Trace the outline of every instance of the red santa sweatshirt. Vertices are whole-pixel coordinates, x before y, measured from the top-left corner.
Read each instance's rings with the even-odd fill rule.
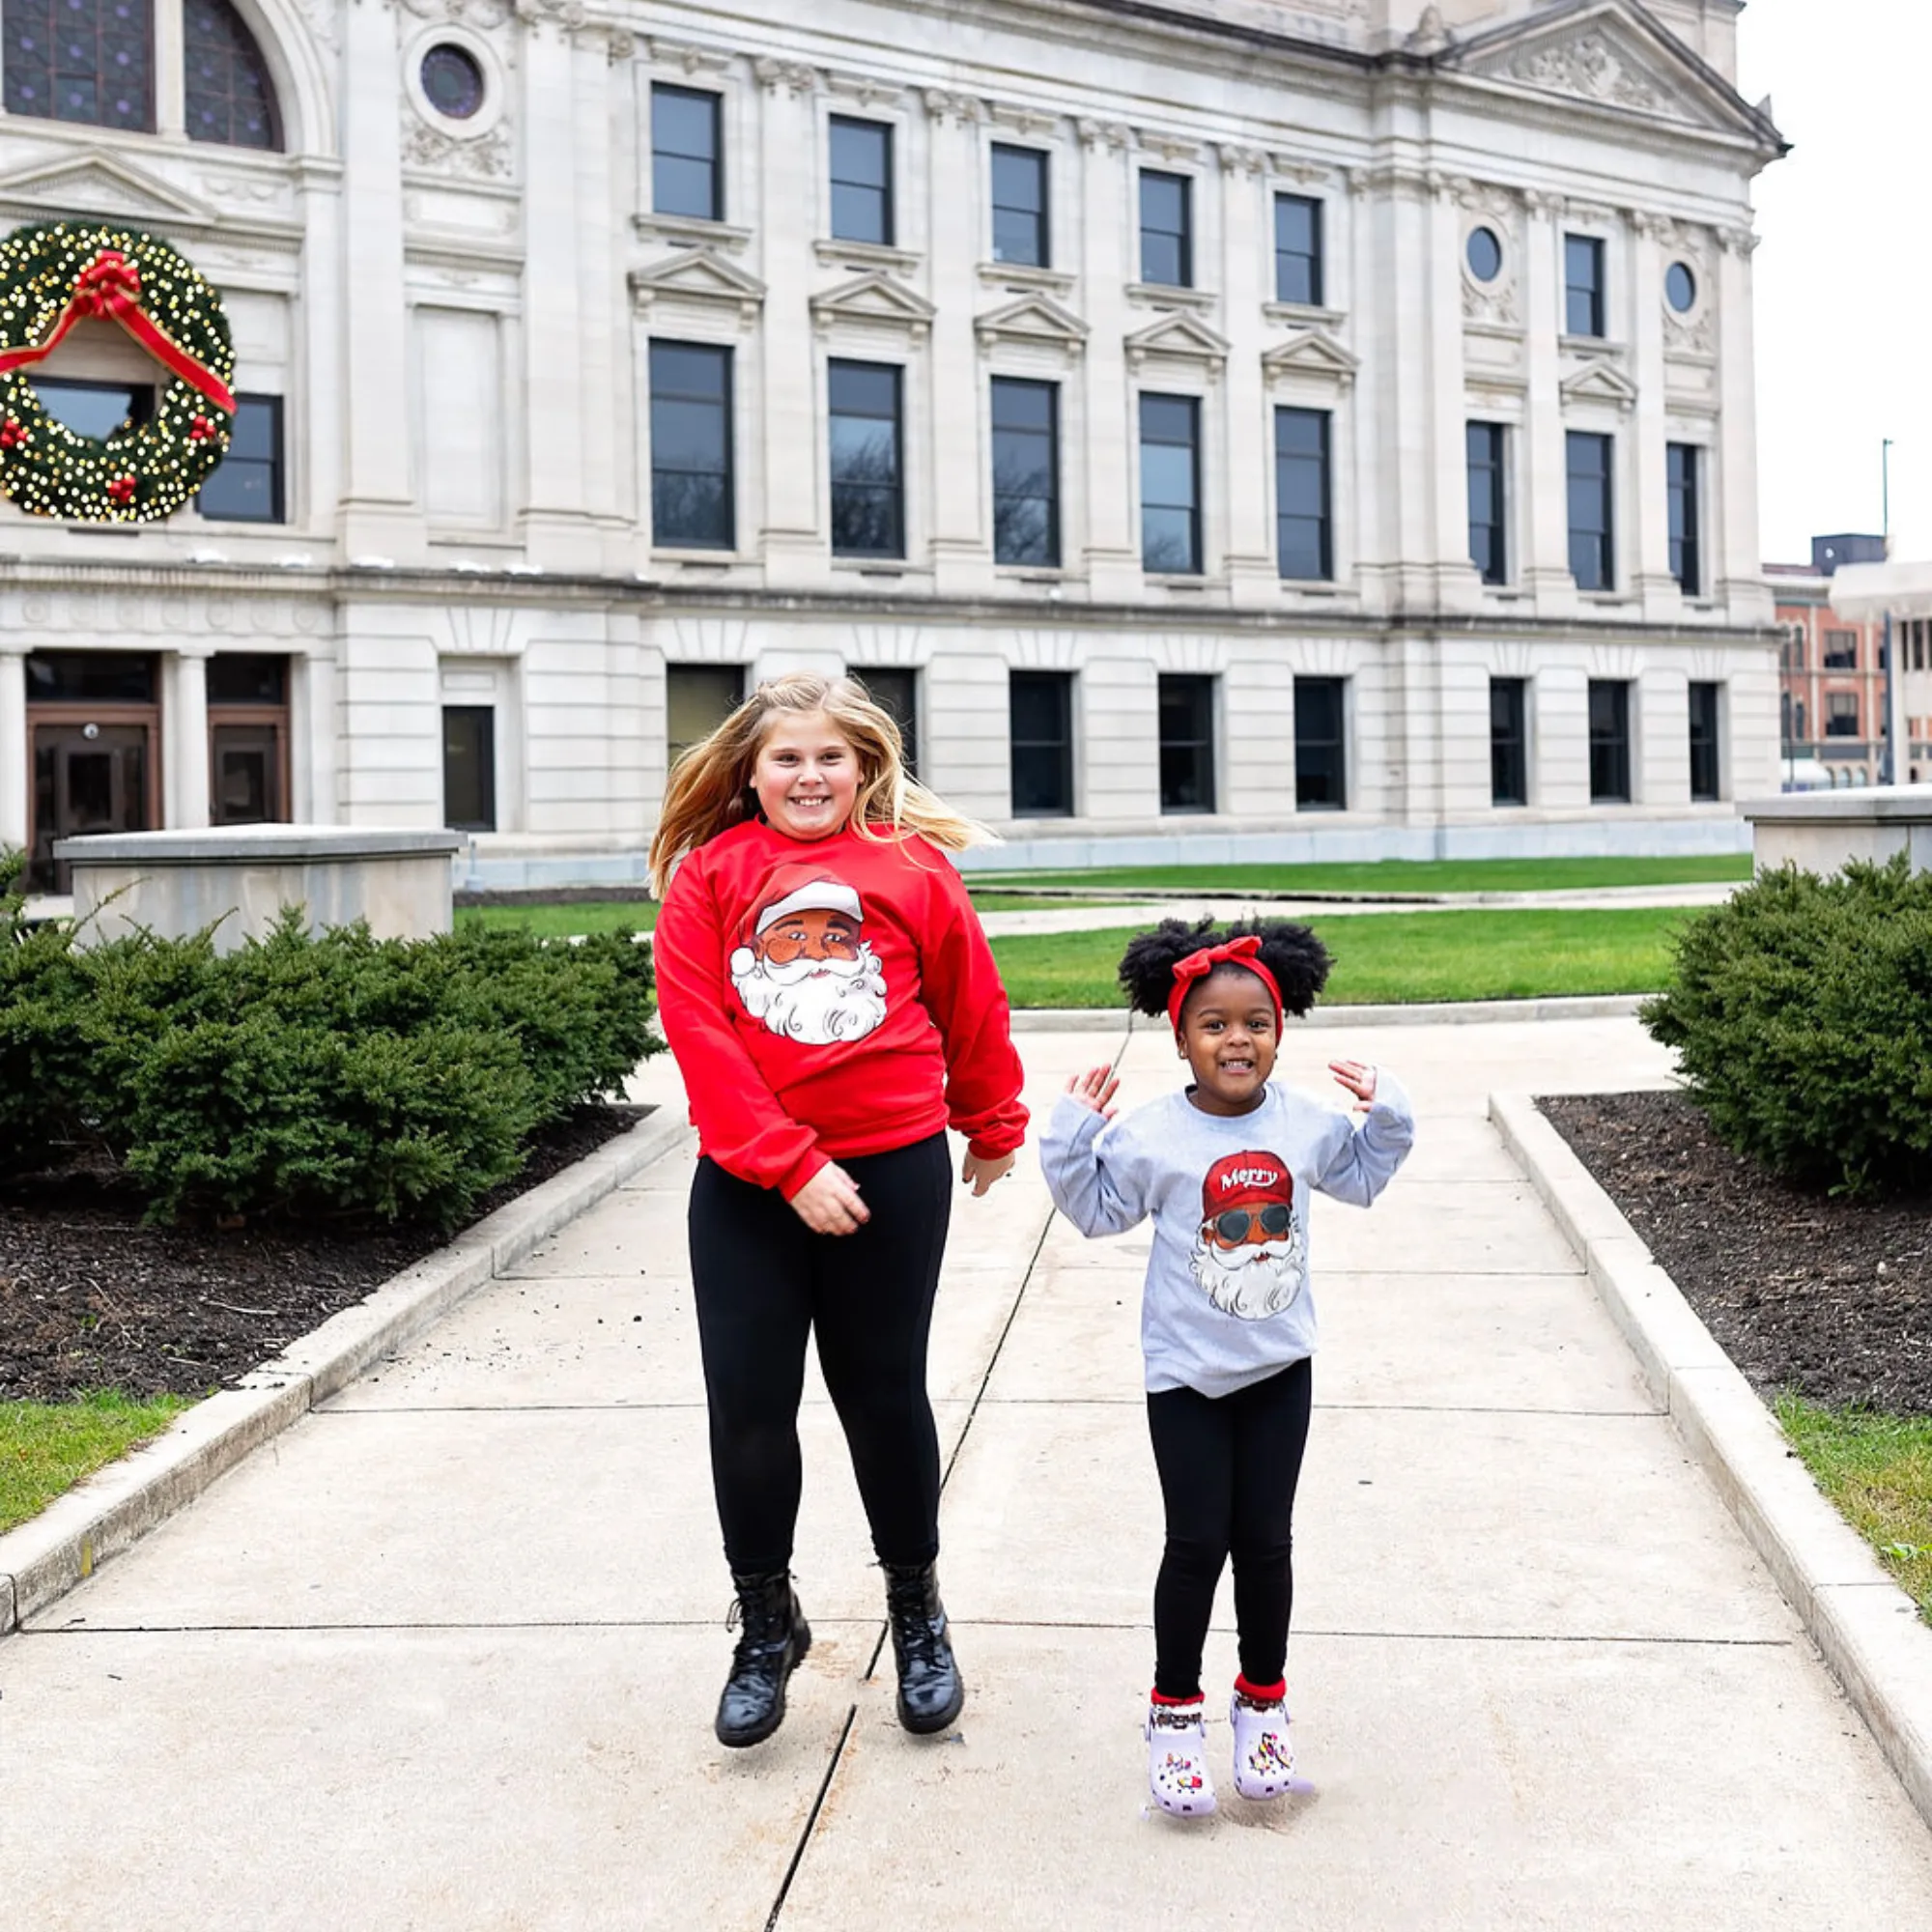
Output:
[[[1016,1151],[1027,1128],[1020,1062],[1010,1040],[1009,1006],[981,927],[958,875],[940,850],[916,836],[898,841],[863,839],[848,829],[821,841],[797,841],[750,820],[702,844],[678,866],[654,932],[654,952],[662,1024],[683,1072],[702,1151],[731,1174],[792,1197],[830,1160],[901,1149],[951,1125],[985,1159]]]

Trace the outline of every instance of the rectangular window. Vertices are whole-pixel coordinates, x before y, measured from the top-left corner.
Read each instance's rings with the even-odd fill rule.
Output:
[[[1506,529],[1506,476],[1507,426],[1499,423],[1470,421],[1466,426],[1466,466],[1468,507],[1469,554],[1483,583],[1507,584],[1509,561]]]
[[[1052,383],[996,378],[991,384],[994,539],[997,563],[1055,567],[1060,563],[1058,487],[1058,386]]]
[[[157,396],[153,384],[37,376],[33,380],[34,390],[47,413],[80,436],[105,440],[126,425],[138,426],[152,421]]]
[[[901,417],[902,371],[894,365],[834,360],[829,365],[829,437],[832,493],[832,552],[837,555],[896,557],[905,555]]]
[[[279,396],[239,395],[229,448],[214,471],[205,480],[195,499],[198,514],[211,520],[278,524],[285,521],[283,402]]]
[[[1859,696],[1856,693],[1826,693],[1825,735],[1829,738],[1857,738],[1861,736]]]
[[[1692,681],[1689,687],[1689,750],[1690,797],[1696,802],[1715,802],[1720,798],[1719,741],[1719,685],[1715,682]]]
[[[732,550],[735,546],[731,349],[656,340],[650,343],[650,417],[653,541],[659,546]]]
[[[1010,745],[1012,810],[1015,817],[1069,815],[1073,812],[1072,708],[1072,675],[1066,672],[1010,671],[1009,676]]]
[[[4,26],[5,113],[140,131],[153,129],[154,8],[145,5],[70,6],[55,0],[8,0],[0,24]],[[224,48],[233,29],[221,28]]]
[[[1697,445],[1671,443],[1666,445],[1669,559],[1670,572],[1688,598],[1702,595],[1700,526],[1700,451]]]
[[[715,93],[655,83],[651,88],[652,128],[653,207],[657,213],[722,222],[724,211],[722,158],[722,98]]]
[[[744,700],[744,671],[740,666],[670,665],[666,668],[667,740],[668,762],[673,765],[686,750],[708,737]]]
[[[1579,590],[1607,591],[1614,587],[1614,538],[1612,513],[1612,448],[1609,435],[1570,431],[1567,436],[1569,554],[1571,572]]]
[[[1049,193],[1049,156],[1041,151],[996,143],[991,154],[993,231],[993,258],[996,263],[1050,268]]]
[[[1326,581],[1333,576],[1330,506],[1330,414],[1325,412],[1294,408],[1277,408],[1275,417],[1278,568],[1282,579]]]
[[[445,826],[461,831],[489,832],[496,829],[497,811],[495,785],[495,707],[485,705],[442,707],[444,815]]]
[[[1185,177],[1143,169],[1140,178],[1141,278],[1144,283],[1179,287],[1193,287],[1193,257],[1191,228],[1191,181]]]
[[[1322,204],[1319,199],[1290,194],[1277,194],[1274,201],[1275,234],[1276,301],[1321,307],[1324,298]]]
[[[1199,402],[1194,398],[1143,394],[1140,400],[1142,530],[1144,569],[1158,574],[1200,575],[1202,570],[1199,440]]]
[[[288,659],[278,655],[222,652],[207,662],[206,697],[209,715],[209,801],[211,824],[217,826],[287,821]]]
[[[1629,716],[1630,685],[1620,681],[1591,680],[1588,687],[1591,799],[1593,803],[1629,803],[1631,799],[1631,756]]]
[[[1824,633],[1822,665],[1825,669],[1856,669],[1858,663],[1858,634],[1856,630],[1840,629],[1829,629]]]
[[[834,115],[830,122],[832,234],[835,239],[889,246],[894,244],[893,130],[890,125]]]
[[[1598,239],[1567,234],[1564,239],[1566,300],[1566,332],[1573,336],[1603,337],[1605,332],[1605,243]]]
[[[1214,729],[1215,679],[1210,675],[1161,675],[1158,680],[1159,773],[1161,811],[1171,813],[1211,812],[1215,808]]]
[[[919,672],[913,668],[875,667],[851,671],[898,726],[902,743],[903,760],[908,777],[919,777],[918,694]]]
[[[1297,810],[1341,810],[1347,804],[1345,679],[1332,677],[1296,677],[1294,681],[1295,753],[1295,790]]]
[[[1491,678],[1490,687],[1492,772],[1492,803],[1497,806],[1523,806],[1527,804],[1526,680],[1520,678]]]

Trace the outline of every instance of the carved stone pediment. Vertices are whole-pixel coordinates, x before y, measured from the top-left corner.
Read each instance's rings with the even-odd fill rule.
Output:
[[[1628,412],[1634,407],[1637,396],[1636,384],[1614,364],[1596,359],[1565,379],[1559,386],[1565,403],[1590,403],[1614,407],[1620,412]]]
[[[1077,355],[1090,331],[1086,324],[1060,305],[1042,297],[1027,297],[976,319],[976,333],[981,345],[988,348],[1003,342],[1047,347]]]
[[[1332,383],[1344,389],[1351,385],[1359,367],[1359,359],[1323,329],[1308,329],[1290,338],[1263,355],[1263,368],[1268,379],[1284,376],[1312,377]]]
[[[1125,337],[1124,345],[1129,367],[1138,370],[1151,357],[1183,360],[1205,365],[1210,375],[1218,376],[1225,364],[1229,347],[1227,340],[1191,314],[1175,312]]]
[[[755,321],[765,297],[765,283],[710,249],[699,248],[683,252],[650,268],[633,270],[628,278],[635,306],[641,311],[664,299],[735,309],[746,324]]]
[[[218,219],[213,208],[117,156],[94,150],[0,176],[0,203],[56,214],[88,214],[145,222],[207,224]]]
[[[813,297],[810,303],[815,326],[822,334],[837,324],[893,327],[905,330],[917,342],[927,335],[936,309],[925,298],[889,274],[876,271]]]

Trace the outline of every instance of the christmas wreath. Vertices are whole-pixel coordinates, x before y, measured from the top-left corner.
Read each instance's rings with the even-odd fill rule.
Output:
[[[215,290],[179,252],[150,235],[109,226],[62,222],[18,229],[0,242],[0,490],[30,513],[83,522],[146,522],[169,516],[194,493],[226,453],[234,417],[232,340]],[[126,421],[105,440],[79,435],[47,412],[25,372],[49,355],[79,320],[94,317],[116,322],[172,376],[149,419]]]

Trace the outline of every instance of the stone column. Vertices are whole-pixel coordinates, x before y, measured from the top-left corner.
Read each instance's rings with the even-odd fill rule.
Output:
[[[411,487],[407,357],[398,334],[410,314],[405,295],[397,14],[391,8],[363,3],[345,9],[342,87],[343,147],[343,297],[340,325],[327,362],[313,369],[310,394],[339,388],[345,399],[345,469],[339,526],[347,557],[383,556],[396,562],[418,561],[427,548],[423,523]]]
[[[1482,585],[1469,554],[1466,424],[1468,416],[1463,303],[1462,208],[1450,183],[1437,184],[1429,218],[1429,279],[1432,419],[1431,424],[1432,529],[1438,604],[1444,608],[1470,611],[1480,608]]]
[[[637,414],[632,389],[629,307],[618,252],[628,222],[626,176],[611,124],[637,125],[629,63],[634,43],[626,32],[588,28],[575,61],[579,129],[595,130],[597,138],[578,141],[575,159],[581,204],[577,252],[580,406],[583,427],[583,498],[589,513],[605,529],[597,544],[602,568],[623,570],[633,566],[634,532],[627,526],[630,493],[625,472],[634,466]]]
[[[296,676],[291,714],[292,814],[297,823],[330,825],[342,822],[337,773],[338,691],[337,667],[332,645],[327,651],[309,653],[292,662]]]
[[[1562,204],[1557,196],[1534,189],[1524,196],[1526,208],[1523,276],[1527,396],[1521,444],[1523,499],[1529,513],[1520,519],[1525,547],[1520,582],[1551,614],[1568,614],[1576,609],[1576,589],[1569,568],[1567,455],[1562,409],[1559,339],[1562,326],[1558,217]]]
[[[978,263],[992,257],[984,232],[988,214],[980,157],[981,102],[974,98],[929,88],[923,97],[928,113],[929,298],[936,306],[928,346],[931,397],[929,497],[932,507],[931,541],[935,589],[941,594],[976,592],[991,587],[991,546],[985,521],[990,455],[981,432],[987,413],[987,380],[975,336],[975,312],[979,306]]]
[[[1279,596],[1279,570],[1268,511],[1271,500],[1272,422],[1262,364],[1267,331],[1262,307],[1274,294],[1262,278],[1273,253],[1262,226],[1269,212],[1261,153],[1237,146],[1223,146],[1219,152],[1223,180],[1222,312],[1230,350],[1217,402],[1223,412],[1227,518],[1226,568],[1236,602],[1276,604]]]
[[[213,650],[208,645],[182,646],[175,663],[172,696],[163,729],[166,746],[164,768],[165,822],[169,828],[193,829],[208,827],[211,817],[211,769],[207,691],[207,667]]]
[[[21,639],[0,635],[0,847],[24,847],[27,841],[31,750],[27,735],[24,660],[30,646]]]
[[[340,368],[343,321],[346,310],[341,213],[344,183],[340,163],[304,160],[296,163],[303,241],[299,291],[293,320],[292,346],[298,367],[325,374]],[[330,379],[290,384],[298,392],[285,406],[300,412],[291,425],[287,512],[293,529],[301,532],[333,529],[344,489],[345,406],[339,384]]]
[[[1124,336],[1134,325],[1122,294],[1125,283],[1139,279],[1139,264],[1124,261],[1122,246],[1134,225],[1128,217],[1132,184],[1128,128],[1117,124],[1083,121],[1077,125],[1084,156],[1081,184],[1082,292],[1085,316],[1091,327],[1085,358],[1087,542],[1086,558],[1091,593],[1096,600],[1137,598],[1141,590],[1140,544],[1133,512],[1138,497],[1138,442],[1134,399],[1125,365]]]
[[[1626,558],[1631,586],[1642,599],[1646,620],[1670,622],[1681,611],[1682,594],[1669,568],[1669,534],[1665,446],[1667,434],[1662,311],[1662,250],[1659,219],[1639,212],[1632,220],[1630,294],[1632,300],[1630,334],[1636,397],[1633,416],[1634,446],[1624,452],[1623,469],[1635,487],[1620,480],[1618,513],[1636,539]]]
[[[813,243],[820,232],[817,187],[822,159],[816,125],[817,70],[796,62],[761,58],[753,68],[761,86],[758,233],[766,293],[758,348],[763,366],[764,502],[762,532],[766,580],[775,588],[824,581],[829,569],[819,517],[827,448],[819,428],[817,364],[809,304],[814,282]]]
[[[156,134],[180,140],[185,137],[185,69],[184,6],[163,0],[153,9],[153,76]]]
[[[1714,550],[1712,587],[1733,622],[1772,622],[1776,603],[1762,579],[1758,539],[1757,461],[1751,256],[1757,240],[1747,227],[1722,231],[1719,275],[1719,459],[1709,482],[1719,513],[1709,519]]]

